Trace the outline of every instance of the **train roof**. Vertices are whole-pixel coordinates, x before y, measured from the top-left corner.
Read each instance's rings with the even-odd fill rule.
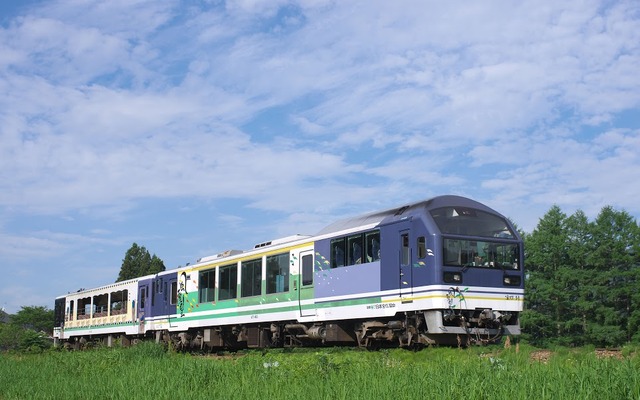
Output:
[[[381,225],[398,220],[415,213],[418,209],[431,210],[447,206],[468,207],[501,215],[494,210],[476,201],[464,197],[452,195],[443,195],[398,207],[388,209],[339,220],[327,226],[317,233],[317,237],[335,232],[350,230],[360,227],[375,225]]]
[[[191,268],[214,261],[221,261],[249,255],[266,248],[276,248],[302,242],[306,240],[316,240],[340,232],[355,231],[359,229],[369,229],[403,219],[413,215],[444,207],[466,207],[501,215],[494,210],[476,201],[464,197],[452,195],[443,195],[393,208],[364,214],[339,220],[328,225],[313,236],[301,235],[295,235],[256,244],[251,250],[229,250],[212,255],[199,258],[194,265],[188,265],[184,267],[178,267],[178,269]]]

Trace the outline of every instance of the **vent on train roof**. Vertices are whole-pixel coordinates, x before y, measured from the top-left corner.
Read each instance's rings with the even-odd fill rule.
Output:
[[[197,262],[204,262],[211,261],[217,259],[231,256],[243,253],[243,251],[241,250],[227,250],[225,251],[211,256],[203,257],[197,260]]]
[[[275,245],[286,243],[306,238],[310,237],[309,235],[305,235],[295,234],[297,235],[293,235],[282,238],[269,241],[256,244],[254,247],[254,249]]]
[[[406,206],[404,206],[397,210],[397,211],[394,215],[394,216],[398,216],[404,213],[409,207],[408,205]]]

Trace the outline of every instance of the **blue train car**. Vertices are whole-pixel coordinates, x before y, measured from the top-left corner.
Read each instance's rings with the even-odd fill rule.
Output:
[[[378,309],[392,309],[398,325],[407,323],[398,318],[397,312],[413,313],[414,327],[423,326],[420,339],[426,343],[495,341],[503,334],[516,335],[520,333],[518,318],[524,300],[523,249],[522,241],[514,227],[504,216],[477,202],[459,196],[442,196],[430,200],[337,222],[324,229],[319,235],[327,237],[314,242],[320,270],[316,275],[315,304],[335,303],[338,298],[348,298],[353,302],[368,297],[381,301],[373,306]],[[371,332],[360,332],[361,337],[372,339]],[[388,324],[382,323],[383,328],[372,331],[383,332]]]
[[[173,271],[166,271],[150,276],[145,277],[138,282],[138,292],[139,296],[138,307],[138,317],[143,320],[160,316],[167,316],[175,313],[176,305],[177,275],[174,269]]]

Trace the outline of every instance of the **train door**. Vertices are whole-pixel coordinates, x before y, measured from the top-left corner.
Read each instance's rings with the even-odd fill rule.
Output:
[[[412,253],[412,249],[410,245],[410,229],[404,229],[399,231],[399,264],[400,295],[401,301],[410,301],[413,294],[413,269],[411,265]]]
[[[153,288],[153,280],[145,280],[143,281],[139,281],[138,291],[137,310],[137,317],[140,325],[139,326],[140,334],[144,334],[144,321],[147,317],[151,316],[151,294],[150,292]]]
[[[167,276],[166,278],[164,290],[164,297],[165,309],[163,314],[167,315],[176,314],[177,292],[177,277],[174,273],[173,275]]]
[[[304,251],[300,251],[297,255],[299,266],[299,271],[294,282],[294,290],[297,291],[298,304],[301,317],[315,315],[315,308],[313,304],[314,296],[313,284],[314,282],[314,259],[313,250],[308,250]]]
[[[176,301],[175,296],[177,285],[177,274],[164,274],[166,275],[157,276],[156,275],[151,294],[151,312],[153,316],[170,315],[176,313]]]
[[[413,274],[412,261],[413,253],[411,245],[413,242],[412,236],[415,235],[411,229],[412,223],[411,218],[410,217],[390,223],[381,227],[381,268],[382,290],[398,290],[398,294],[402,301],[410,301],[413,294]]]

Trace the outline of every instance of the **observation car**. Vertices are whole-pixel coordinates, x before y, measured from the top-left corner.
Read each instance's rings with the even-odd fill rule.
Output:
[[[260,347],[348,345],[372,348],[393,346],[414,347],[436,344],[464,345],[499,341],[503,335],[520,335],[519,315],[524,301],[523,241],[508,219],[481,203],[460,196],[440,196],[428,200],[334,222],[313,236],[296,235],[257,244],[250,250],[230,250],[199,259],[193,265],[61,296],[55,299],[56,326],[53,337],[69,346],[80,347],[89,342],[104,342],[110,346],[116,340],[125,345],[145,338],[170,343],[177,348],[209,350]]]

